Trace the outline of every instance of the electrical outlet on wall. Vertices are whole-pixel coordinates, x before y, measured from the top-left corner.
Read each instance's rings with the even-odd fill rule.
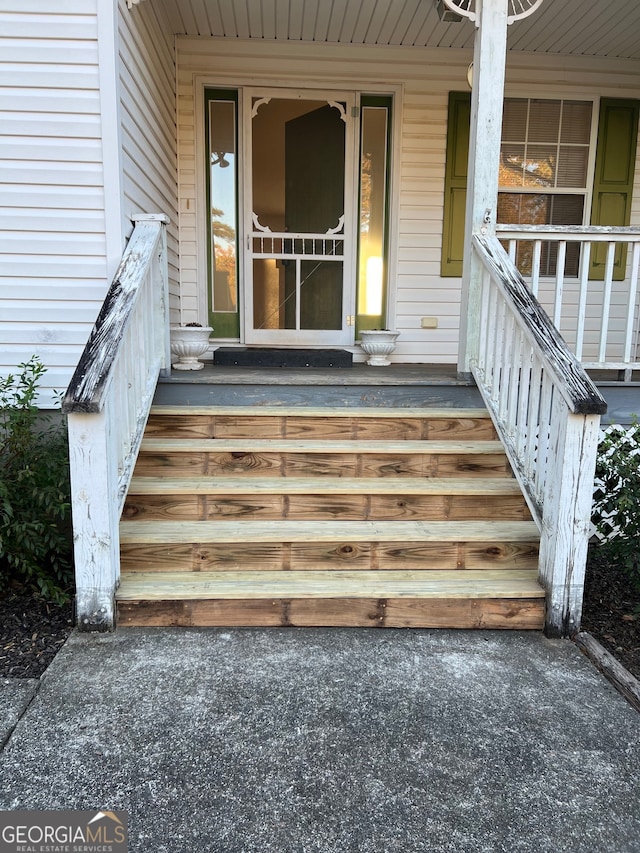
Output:
[[[438,317],[421,317],[421,328],[426,329],[438,329]]]

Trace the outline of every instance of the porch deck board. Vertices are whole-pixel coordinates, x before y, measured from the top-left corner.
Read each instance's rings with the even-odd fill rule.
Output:
[[[382,599],[413,598],[544,598],[544,591],[537,581],[536,570],[499,570],[495,571],[433,571],[428,573],[407,571],[343,571],[205,572],[189,574],[177,572],[151,573],[137,572],[124,575],[116,596],[119,601],[147,600],[152,601],[168,600],[241,599],[368,598]]]
[[[261,406],[255,410],[251,407],[241,406],[192,405],[186,408],[180,405],[158,405],[152,406],[150,415],[179,416],[192,415],[213,416],[270,417],[274,416],[285,417],[318,418],[316,417],[361,418],[399,417],[405,419],[449,419],[458,418],[491,420],[487,409],[482,407],[447,408],[443,407],[384,407],[361,408],[329,406]]]
[[[316,477],[285,478],[279,477],[252,478],[250,484],[245,477],[227,477],[222,481],[203,476],[199,477],[133,477],[129,491],[129,495],[233,495],[242,494],[313,495],[352,494],[395,495],[509,496],[522,495],[516,479],[497,478],[484,481],[471,478],[435,478],[414,479],[389,477],[385,478],[372,478],[362,477],[357,479]]]
[[[365,541],[388,542],[507,542],[535,542],[540,536],[534,521],[398,521],[293,521],[234,521],[213,523],[200,521],[156,521],[138,522],[125,520],[120,523],[121,545],[163,542],[169,544],[196,542],[212,544],[227,543],[255,543],[318,542]]]
[[[477,454],[498,455],[505,453],[500,441],[489,440],[473,441],[438,440],[366,441],[309,440],[289,439],[256,439],[144,438],[140,452],[159,453],[242,453],[246,454],[277,453],[312,453],[325,454],[331,453],[354,454],[419,454],[423,453],[443,455],[468,454]]]

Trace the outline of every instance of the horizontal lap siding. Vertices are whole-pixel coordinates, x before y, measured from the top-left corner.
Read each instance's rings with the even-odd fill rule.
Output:
[[[12,5],[20,11],[9,11],[6,2],[0,9],[0,250],[0,375],[5,375],[36,353],[48,368],[42,386],[41,405],[51,405],[54,390],[64,391],[105,293],[106,256],[96,7],[95,0],[68,0],[63,6],[38,0],[23,0]]]
[[[158,4],[146,2],[127,10],[126,0],[120,0],[119,31],[121,124],[123,174],[126,218],[135,213],[165,213],[171,220],[167,233],[168,244],[169,281],[172,307],[176,311],[178,304],[179,275],[177,205],[175,90],[175,54],[173,33]]]

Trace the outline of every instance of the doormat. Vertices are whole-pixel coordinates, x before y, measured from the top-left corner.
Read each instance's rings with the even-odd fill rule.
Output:
[[[228,347],[221,347],[214,351],[213,364],[221,366],[283,368],[351,368],[353,364],[353,354],[344,350],[312,349],[294,349],[255,347],[238,348]]]

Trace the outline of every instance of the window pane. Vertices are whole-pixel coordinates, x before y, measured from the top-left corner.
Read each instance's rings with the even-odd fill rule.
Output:
[[[385,242],[386,183],[387,169],[387,134],[388,110],[383,107],[363,106],[362,111],[360,197],[359,285],[358,290],[358,315],[380,316],[383,312]]]
[[[504,107],[502,131],[502,139],[507,142],[523,142],[526,138],[528,103],[527,99],[515,99],[509,98],[504,100]]]
[[[254,314],[253,321],[255,329],[274,329],[295,328],[296,300],[295,285],[292,292],[287,297],[283,262],[279,262],[274,259],[261,259],[253,259],[253,306]]]
[[[558,225],[578,225],[582,224],[583,220],[584,196],[580,195],[553,195],[551,199],[549,224]]]
[[[559,137],[560,113],[561,105],[560,101],[550,100],[531,100],[530,105],[528,140],[532,142],[557,142]]]
[[[525,156],[525,145],[504,144],[501,149],[501,155],[499,173],[499,180],[500,186],[509,187],[507,186],[521,187],[523,184],[523,167]]]
[[[582,225],[584,212],[584,195],[559,195],[539,193],[500,193],[498,199],[498,222],[508,224],[555,225]],[[540,274],[545,275],[556,275],[557,242],[544,242],[542,246]],[[532,269],[534,241],[520,241],[517,250],[516,265],[523,275],[529,275]],[[568,242],[566,252],[565,275],[570,276],[577,276],[579,263],[579,244]]]
[[[211,101],[209,103],[209,147],[211,210],[211,256],[213,287],[213,311],[218,312],[237,312],[236,205],[235,103],[231,101]]]
[[[508,224],[533,224],[540,225],[549,224],[550,218],[550,202],[551,196],[545,194],[523,193],[500,193],[498,199],[498,222]]]
[[[555,183],[557,156],[557,146],[528,145],[526,155],[523,172],[523,185],[529,187],[553,187]]]
[[[300,272],[301,276],[299,296],[300,300],[300,329],[342,329],[342,294],[343,266],[342,262],[326,261],[309,261],[303,260],[300,264]]]
[[[561,142],[566,143],[572,143],[589,145],[592,114],[592,102],[566,101],[563,104],[563,114],[562,123]]]
[[[572,187],[579,188],[586,187],[587,175],[588,157],[589,151],[588,147],[573,147],[561,146],[560,149],[557,179],[557,186],[562,187]]]

